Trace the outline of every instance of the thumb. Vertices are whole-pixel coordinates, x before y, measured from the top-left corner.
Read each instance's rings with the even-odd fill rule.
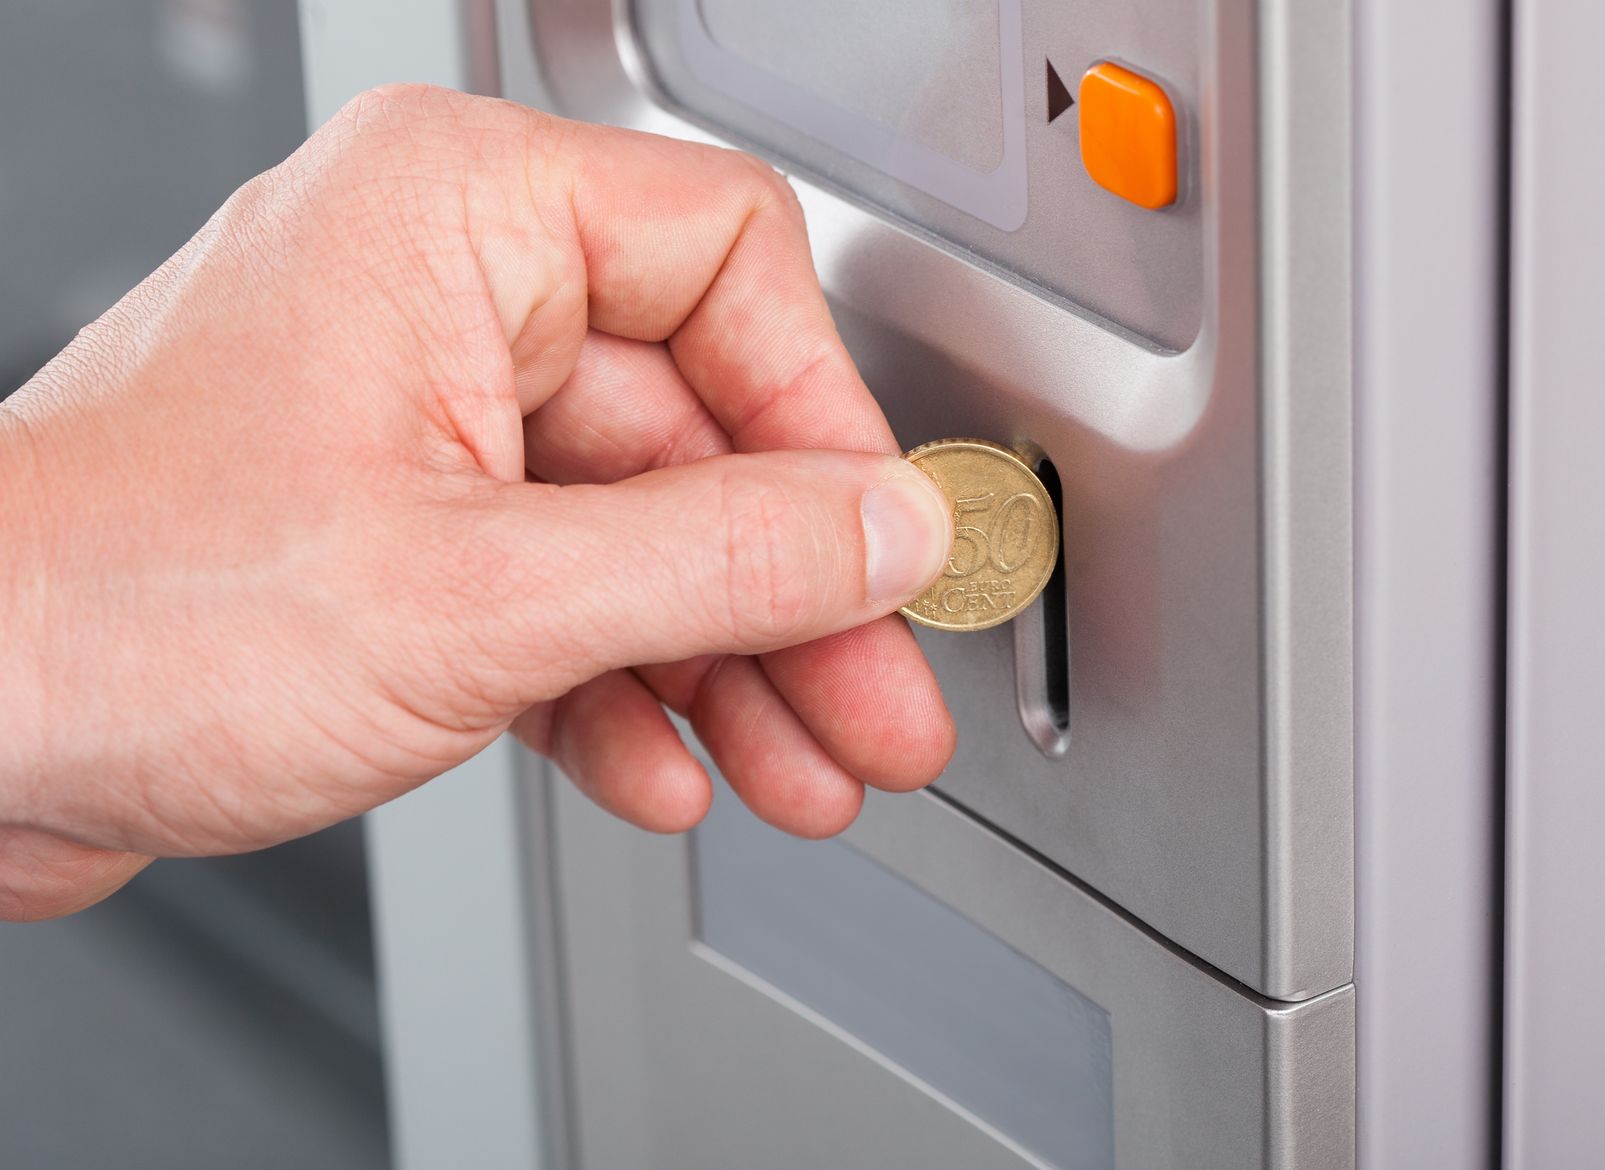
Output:
[[[718,456],[604,485],[502,485],[478,537],[495,543],[494,561],[513,570],[495,593],[506,601],[491,618],[547,679],[581,669],[581,678],[620,666],[674,661],[706,653],[755,653],[812,640],[897,610],[934,580],[950,555],[953,529],[949,505],[933,480],[896,456],[831,451],[787,451]],[[536,664],[558,652],[571,662]]]

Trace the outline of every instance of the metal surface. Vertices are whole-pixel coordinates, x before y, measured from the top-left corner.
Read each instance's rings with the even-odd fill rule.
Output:
[[[544,1089],[538,965],[534,955],[541,884],[525,865],[525,845],[542,827],[528,824],[527,787],[520,778],[518,745],[507,737],[433,783],[368,815],[369,853],[375,908],[392,1145],[399,1170],[415,1170],[452,1165],[525,1170],[542,1165],[564,1166],[562,1158],[542,1161],[560,1140],[540,1106]]]
[[[1360,1166],[1367,1169],[1491,1166],[1496,1149],[1499,774],[1498,595],[1503,304],[1501,288],[1503,37],[1499,0],[1426,0],[1413,4],[1359,0],[1356,57],[1356,252],[1357,992]]]
[[[817,183],[854,193],[966,255],[983,257],[1014,278],[1037,284],[1170,350],[1186,348],[1199,334],[1205,294],[1204,209],[1197,183],[1159,215],[1100,190],[1079,161],[1077,108],[1050,123],[1047,112],[1047,67],[1051,60],[1070,83],[1100,56],[1132,60],[1163,80],[1182,112],[1199,109],[1202,42],[1211,32],[1211,6],[1165,0],[1077,6],[1019,0],[941,0],[918,5],[829,3],[800,6],[780,0],[637,0],[633,7],[652,82],[689,115],[724,136],[770,148]],[[1189,168],[1197,161],[1192,126],[1184,120],[1181,147]]]
[[[663,48],[652,53],[657,68],[678,57],[702,82],[775,121],[1004,232],[1016,232],[1025,224],[1027,191],[1025,98],[1020,0],[1001,0],[997,4],[929,3],[917,9],[826,0],[806,8],[741,0],[679,0],[673,5],[638,5],[646,36],[655,23],[664,30]]]
[[[794,1001],[1018,1147],[1066,1170],[1114,1170],[1113,1048],[1109,1012],[995,936],[843,841],[819,843],[794,839],[754,819],[725,785],[718,785],[710,817],[695,833],[692,855],[696,939],[717,955],[772,988],[778,999]]]
[[[697,941],[688,840],[649,836],[614,821],[565,785],[557,792],[555,837],[562,887],[576,894],[565,922],[565,959],[572,1030],[579,1166],[671,1170],[748,1166],[793,1170],[826,1166],[1024,1167],[1049,1165],[842,1027]],[[1120,1165],[1155,1170],[1254,1170],[1259,1167],[1339,1168],[1353,1162],[1352,993],[1346,988],[1298,1005],[1273,1003],[1244,994],[933,796],[874,797],[845,842],[1097,1003],[1109,1014],[1114,1080],[1114,1145]],[[855,967],[837,973],[851,985]]]
[[[1605,228],[1600,217],[1600,192],[1605,189],[1605,153],[1600,150],[1599,111],[1605,104],[1605,85],[1595,51],[1605,36],[1605,10],[1589,0],[1519,0],[1515,5],[1511,292],[1511,379],[1510,614],[1504,1143],[1506,1170],[1530,1170],[1597,1165],[1605,1148],[1605,1112],[1598,1108],[1605,1016],[1596,982],[1605,965],[1605,855],[1598,843],[1605,817],[1605,734],[1599,712],[1605,689],[1605,483],[1599,447],[1605,432],[1605,376],[1600,373],[1599,332],[1605,316]]]
[[[1347,501],[1346,56],[1346,8],[1268,2],[1261,15],[1273,35],[1256,49],[1250,4],[1207,4],[1196,109],[1207,112],[1197,158],[1206,296],[1198,338],[1180,354],[1162,354],[822,188],[798,181],[820,272],[849,345],[907,447],[949,433],[1038,442],[1062,474],[1071,622],[1074,745],[1058,760],[1044,754],[1019,727],[1011,640],[1006,630],[974,635],[958,646],[923,639],[961,724],[959,754],[941,784],[957,801],[1024,840],[1212,964],[1269,994],[1295,998],[1344,984],[1351,970]],[[539,90],[518,89],[531,69],[504,66],[508,96],[572,114],[688,136],[705,135],[657,105],[627,27],[607,4],[503,4],[503,43],[541,46]],[[1297,305],[1261,317],[1260,288],[1287,288],[1298,273]],[[1255,104],[1256,51],[1271,59],[1266,110]]]
[[[475,92],[494,92],[497,88],[493,0],[298,0],[305,86],[310,124],[316,126],[331,117],[346,101],[365,89],[391,82],[422,82]]]
[[[1067,548],[1078,550],[1068,584],[1075,735],[1056,756],[1022,728],[1015,639],[1001,630],[929,646],[961,722],[961,754],[939,797],[873,798],[848,843],[1111,1013],[1117,1164],[1144,1167],[1344,1167],[1354,1162],[1349,673],[1347,7],[1282,0],[1185,5],[1186,29],[1162,28],[1191,46],[1189,197],[1199,219],[1197,318],[1171,317],[1176,353],[1109,326],[1093,296],[1138,278],[1109,268],[1075,306],[841,193],[859,179],[799,181],[818,266],[844,334],[907,446],[945,434],[979,433],[1040,445],[1063,475]],[[447,782],[433,818],[420,805],[410,828],[376,821],[375,839],[415,862],[427,839],[473,843],[475,873],[524,874],[525,911],[494,919],[525,942],[553,937],[544,907],[549,873],[522,860],[523,849],[553,849],[563,968],[553,977],[538,943],[500,960],[525,976],[525,1002],[514,1006],[499,976],[486,996],[466,968],[389,1014],[400,1076],[452,1038],[423,1014],[447,1004],[475,1032],[501,1012],[536,1034],[524,1061],[497,1064],[513,1045],[490,1044],[477,1067],[462,1048],[456,1087],[428,1071],[399,1144],[418,1152],[454,1133],[456,1100],[493,1077],[525,1085],[559,1167],[905,1165],[1020,1166],[1042,1161],[838,1025],[695,940],[688,842],[645,835],[605,817],[564,784],[554,790],[553,818],[506,803],[518,832],[491,832],[489,819],[444,820],[476,798]],[[665,109],[621,4],[499,0],[499,73],[507,97],[564,113],[705,140],[711,135]],[[433,871],[437,892],[393,872],[383,922],[419,915],[386,946],[386,969],[443,970],[439,952],[484,951],[487,914],[447,911],[475,904],[476,888],[449,864]],[[553,986],[564,984],[571,1097],[555,1100]],[[1119,229],[1106,237],[1117,250],[1144,240]],[[1131,6],[1103,5],[1105,18],[1127,21]]]

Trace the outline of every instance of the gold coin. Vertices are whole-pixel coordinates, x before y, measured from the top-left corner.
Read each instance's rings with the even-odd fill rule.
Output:
[[[916,447],[902,456],[935,480],[952,506],[955,532],[952,552],[943,573],[926,591],[900,611],[912,620],[943,631],[987,630],[1018,615],[1041,593],[1052,573],[1058,557],[1059,521],[1050,496],[1027,462],[1011,449],[982,439],[943,439]]]

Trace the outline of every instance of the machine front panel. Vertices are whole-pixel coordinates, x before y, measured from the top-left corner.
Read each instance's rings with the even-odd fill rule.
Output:
[[[1074,874],[1189,951],[1266,994],[1297,999],[1341,985],[1352,971],[1347,679],[1348,575],[1338,548],[1346,530],[1346,429],[1329,424],[1347,399],[1341,361],[1295,387],[1280,379],[1290,362],[1265,367],[1265,348],[1283,326],[1259,310],[1266,275],[1344,230],[1340,219],[1302,223],[1299,238],[1266,237],[1262,223],[1297,206],[1298,192],[1267,187],[1259,160],[1261,127],[1277,123],[1259,105],[1253,0],[1060,7],[1010,0],[980,5],[740,5],[688,0],[639,0],[630,8],[533,0],[527,12],[545,101],[559,110],[692,137],[714,133],[760,150],[796,176],[822,281],[854,357],[906,446],[952,435],[985,437],[1045,456],[1062,484],[1064,588],[1009,625],[981,634],[921,637],[959,722],[959,753],[938,785],[958,803]],[[1086,141],[1129,124],[1144,142],[1154,107],[1174,114],[1175,200],[1154,209]],[[963,171],[991,181],[1022,165],[1028,193],[1017,217],[944,184]],[[1150,90],[1138,111],[1095,114],[1085,77],[1107,67]],[[1298,150],[1343,172],[1342,130],[1299,121]],[[1326,86],[1344,58],[1322,39],[1342,24],[1334,17],[1309,32],[1308,84]],[[1346,313],[1305,322],[1297,352],[1316,356],[1346,337]],[[1288,486],[1314,462],[1334,470],[1304,499]],[[1082,100],[1057,109],[1049,100],[1048,67]],[[1295,577],[1305,546],[1317,548],[1322,571]],[[1008,128],[1017,111],[1027,128],[1018,157]],[[1341,269],[1322,272],[1321,290],[1344,291]]]
[[[958,752],[931,796],[873,799],[844,842],[802,845],[764,830],[726,795],[690,841],[641,837],[561,792],[554,829],[573,1117],[583,1166],[597,1167],[852,1166],[1343,1167],[1353,1163],[1352,883],[1348,692],[1346,219],[1329,211],[1346,181],[1347,140],[1328,99],[1346,94],[1343,13],[1264,0],[785,4],[775,0],[503,0],[507,94],[566,114],[756,149],[792,177],[807,217],[816,266],[846,343],[904,445],[968,435],[1014,445],[1057,480],[1062,500],[1063,584],[1009,624],[976,634],[919,633],[959,726]]]

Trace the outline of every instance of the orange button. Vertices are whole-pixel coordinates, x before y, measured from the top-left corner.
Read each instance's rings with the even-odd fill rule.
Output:
[[[1106,60],[1093,66],[1082,77],[1079,88],[1081,156],[1090,178],[1110,192],[1150,210],[1172,205],[1177,196],[1177,136],[1174,110],[1163,89],[1154,81]]]

